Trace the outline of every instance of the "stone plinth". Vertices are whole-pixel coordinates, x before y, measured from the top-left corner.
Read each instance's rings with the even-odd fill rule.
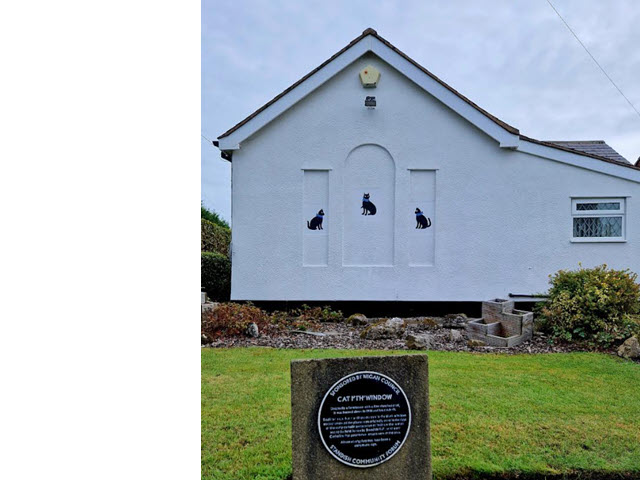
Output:
[[[293,480],[382,480],[431,479],[431,462],[429,416],[428,369],[427,355],[414,355],[339,358],[311,360],[295,360],[291,362],[292,440]],[[321,406],[339,381],[358,372],[374,372],[389,379],[400,387],[410,407],[410,424],[403,444],[393,455],[376,466],[358,467],[343,463],[330,454],[320,435],[318,414]],[[370,392],[362,391],[363,395]]]

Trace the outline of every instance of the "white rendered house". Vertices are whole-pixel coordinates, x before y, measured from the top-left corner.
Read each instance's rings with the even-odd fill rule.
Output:
[[[547,290],[548,275],[558,270],[603,264],[640,272],[640,171],[603,142],[551,142],[532,139],[488,113],[409,58],[369,28],[338,53],[217,139],[223,158],[232,162],[232,300],[290,300],[479,301],[515,293],[532,294]]]

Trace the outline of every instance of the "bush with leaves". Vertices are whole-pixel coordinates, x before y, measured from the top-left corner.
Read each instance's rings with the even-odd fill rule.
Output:
[[[202,334],[206,336],[208,340],[218,338],[222,336],[232,336],[245,334],[250,323],[256,323],[260,331],[266,330],[271,322],[269,315],[259,308],[251,304],[223,303],[213,310],[206,310],[202,312],[201,325]]]
[[[202,332],[205,336],[203,340],[206,344],[213,339],[226,336],[244,335],[250,323],[256,323],[260,332],[265,332],[283,330],[316,330],[320,328],[320,322],[333,321],[342,321],[342,312],[334,311],[329,307],[311,307],[304,305],[300,308],[287,311],[276,311],[272,313],[268,313],[250,303],[245,304],[223,303],[213,310],[203,310],[202,315]]]
[[[207,252],[201,252],[201,285],[204,289],[210,299],[214,301],[228,301],[230,297],[231,277],[231,263],[228,257],[217,253]]]
[[[215,252],[228,257],[229,255],[229,247],[231,240],[231,231],[228,229],[205,219],[201,219],[201,252]]]
[[[300,308],[296,308],[285,312],[276,311],[271,315],[273,323],[287,328],[301,330],[315,330],[319,328],[321,322],[341,322],[344,320],[341,310],[333,311],[330,306],[318,307],[310,307],[309,305],[303,304]]]
[[[615,343],[627,338],[640,330],[638,313],[640,309],[640,286],[637,282],[637,275],[627,270],[618,270],[610,269],[605,265],[589,269],[580,267],[577,271],[561,270],[550,277],[551,288],[548,293],[549,299],[539,309],[539,325],[541,330],[547,332],[555,341],[584,343],[593,347],[609,347]]]
[[[201,219],[205,219],[222,227],[228,229],[230,229],[228,222],[221,217],[217,212],[210,210],[203,206],[201,201]]]

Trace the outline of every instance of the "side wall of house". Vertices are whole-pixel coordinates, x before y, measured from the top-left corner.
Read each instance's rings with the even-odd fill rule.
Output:
[[[640,271],[640,185],[635,183],[515,151],[500,149],[498,144],[372,54],[357,61],[242,144],[233,157],[233,190],[232,299],[242,300],[364,300],[479,301],[515,293],[538,293],[547,289],[548,275],[560,269],[601,264]],[[572,243],[571,197],[618,197],[627,196],[626,243]],[[371,63],[382,72],[377,89],[363,89],[359,81],[358,71]],[[376,208],[376,215],[363,215],[362,198],[367,192]],[[323,230],[310,230],[307,225],[323,209]],[[423,211],[431,226],[417,230],[416,207]],[[375,94],[378,103],[375,109],[364,108],[364,97]]]

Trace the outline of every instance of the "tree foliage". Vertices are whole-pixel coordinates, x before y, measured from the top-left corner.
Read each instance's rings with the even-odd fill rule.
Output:
[[[221,217],[217,212],[210,210],[201,203],[201,219],[205,219],[222,227],[228,229],[230,229],[228,222]]]

